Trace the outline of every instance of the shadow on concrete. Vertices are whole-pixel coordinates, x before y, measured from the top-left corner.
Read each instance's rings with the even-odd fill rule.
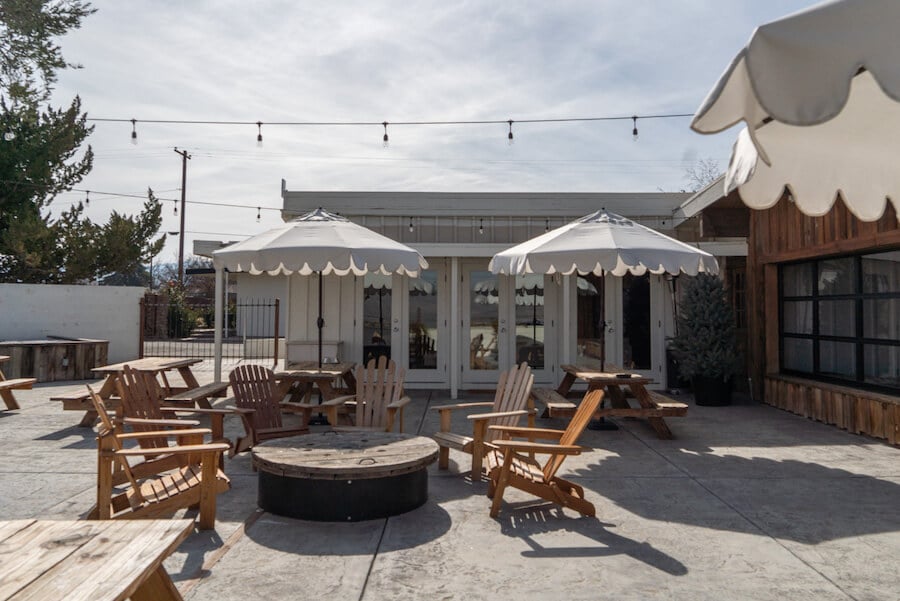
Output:
[[[686,566],[676,559],[656,549],[647,542],[641,543],[614,533],[607,529],[614,526],[591,517],[569,518],[559,507],[542,503],[538,508],[532,502],[506,505],[498,519],[503,535],[522,539],[532,550],[523,552],[524,557],[555,558],[603,557],[617,555],[627,555],[656,569],[674,576],[682,576],[688,573]],[[581,546],[549,547],[542,545],[534,536],[561,531],[578,534],[593,543]]]
[[[87,428],[79,426],[70,426],[60,430],[46,434],[35,438],[35,440],[46,441],[60,441],[71,438],[81,438],[60,448],[68,449],[95,449],[97,445],[97,433],[91,428]]]
[[[622,475],[635,461],[612,456],[588,467],[575,470],[582,485],[628,511],[647,519],[758,535],[762,532],[773,537],[808,544],[878,533],[900,532],[900,514],[897,510],[897,501],[900,497],[900,484],[890,481],[810,462],[702,453],[667,451],[666,456],[685,473],[685,477],[630,478]]]

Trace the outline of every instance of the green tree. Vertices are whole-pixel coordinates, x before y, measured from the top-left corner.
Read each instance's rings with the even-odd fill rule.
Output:
[[[72,189],[89,173],[93,165],[93,153],[89,144],[82,154],[80,149],[92,131],[77,96],[67,108],[52,108],[48,104],[58,69],[80,67],[65,60],[55,39],[80,26],[82,20],[96,11],[87,3],[75,0],[0,0],[0,281],[46,283],[75,283],[110,277],[114,273],[134,274],[141,261],[145,262],[162,249],[162,240],[151,241],[161,224],[159,202],[150,194],[141,215],[129,217],[114,213],[106,225],[95,224],[84,215],[84,206],[78,203],[54,218],[49,206],[59,194]]]

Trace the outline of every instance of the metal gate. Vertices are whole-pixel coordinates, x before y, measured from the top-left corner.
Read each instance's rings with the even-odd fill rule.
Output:
[[[172,357],[214,359],[214,304],[209,302],[181,301],[157,295],[148,295],[140,300],[140,344],[142,357]],[[233,363],[242,360],[270,361],[277,363],[279,355],[279,343],[283,343],[279,332],[280,300],[276,299],[242,299],[240,303],[229,302],[225,308],[222,353],[223,359]]]

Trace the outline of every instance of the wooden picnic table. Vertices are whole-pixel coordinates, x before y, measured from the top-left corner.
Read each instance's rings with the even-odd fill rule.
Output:
[[[277,396],[279,402],[290,393],[290,402],[297,402],[308,403],[314,387],[319,390],[324,401],[330,400],[344,394],[355,394],[356,382],[353,373],[354,363],[350,362],[346,363],[323,364],[321,369],[316,361],[305,361],[289,364],[287,369],[275,373],[275,377],[278,383]],[[347,389],[335,388],[333,384],[338,378],[342,379]]]
[[[573,384],[579,380],[586,382],[589,390],[604,389],[606,393],[603,407],[595,413],[595,417],[633,417],[646,419],[660,439],[672,439],[673,435],[665,421],[664,417],[677,417],[686,415],[687,405],[646,389],[653,380],[641,375],[622,371],[606,372],[570,364],[560,365],[565,374],[556,391],[533,391],[534,397],[546,404],[546,408],[542,416],[559,415],[574,412],[576,405],[566,400]],[[628,401],[629,396],[635,399],[639,407],[632,407]]]
[[[99,396],[107,402],[107,407],[118,411],[118,381],[126,365],[137,371],[150,372],[161,378],[164,391],[167,399],[182,396],[187,392],[201,389],[202,395],[188,395],[184,400],[196,401],[197,405],[203,408],[211,408],[208,398],[222,391],[228,385],[221,383],[200,387],[196,378],[191,370],[191,366],[203,360],[195,358],[147,357],[93,368],[92,373],[105,378],[98,392]],[[80,393],[51,397],[51,400],[63,402],[63,409],[85,411],[85,414],[79,425],[86,427],[92,427],[98,417],[86,391]],[[184,382],[184,386],[174,387],[169,384],[167,372],[177,371]]]
[[[0,601],[15,600],[119,601],[130,598],[134,601],[183,599],[162,563],[194,529],[193,520],[56,521],[31,519],[0,522],[0,583]]]
[[[15,410],[20,408],[14,396],[12,391],[16,389],[31,389],[37,378],[23,378],[7,379],[0,369],[0,399],[2,399],[9,410]],[[0,363],[4,363],[11,358],[6,355],[0,355]]]

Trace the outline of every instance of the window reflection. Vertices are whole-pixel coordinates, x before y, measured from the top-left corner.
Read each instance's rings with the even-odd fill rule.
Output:
[[[438,272],[433,270],[423,270],[418,278],[409,280],[409,369],[437,369],[438,328],[437,313],[438,283]]]
[[[471,271],[470,276],[470,317],[469,332],[470,348],[469,368],[473,370],[495,370],[498,366],[498,317],[499,291],[498,277],[487,271]]]
[[[392,276],[374,273],[364,275],[363,329],[364,342],[362,359],[364,364],[370,360],[382,356],[391,357],[390,337],[392,286]]]
[[[545,337],[544,324],[544,294],[545,284],[543,275],[517,275],[515,285],[516,363],[527,362],[532,369],[544,369],[544,341]]]

